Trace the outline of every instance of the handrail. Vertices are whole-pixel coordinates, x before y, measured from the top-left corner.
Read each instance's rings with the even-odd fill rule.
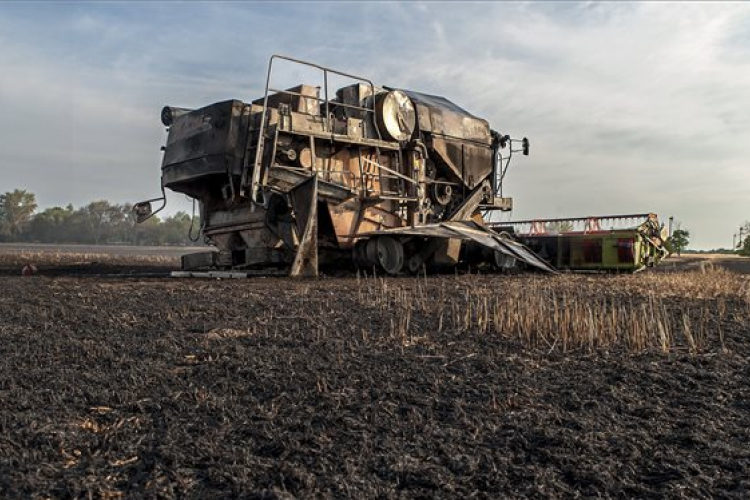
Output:
[[[276,93],[283,94],[292,95],[300,97],[307,99],[311,99],[320,102],[325,102],[327,99],[314,96],[307,95],[289,90],[288,89],[284,90],[273,88],[269,88],[269,91]],[[375,113],[375,110],[349,104],[336,102],[336,106],[337,106],[355,109],[371,113]]]
[[[603,231],[618,230],[631,230],[641,228],[648,225],[652,227],[654,223],[658,224],[657,214],[652,213],[630,214],[564,218],[537,219],[491,223],[487,225],[492,228],[509,226],[514,228],[517,234],[540,236],[549,235],[597,234]],[[568,228],[557,227],[549,227],[550,224],[569,224]],[[602,229],[606,225],[610,229]]]
[[[580,221],[584,222],[592,218],[601,220],[604,219],[632,219],[643,218],[647,219],[656,214],[651,213],[647,213],[643,214],[634,214],[589,216],[581,217],[559,218],[545,218],[524,220],[503,222],[498,224],[505,226],[515,224],[527,224],[537,222],[573,222]]]
[[[336,70],[313,63],[277,54],[273,54],[269,60],[259,132],[253,164],[253,169],[250,187],[250,199],[255,204],[264,204],[257,199],[260,188],[260,167],[265,140],[265,135],[267,127],[267,115],[269,94],[271,77],[274,61],[278,59],[318,69],[323,72],[324,84],[325,122],[326,131],[331,133],[330,118],[330,101],[328,93],[328,72],[347,78],[360,81],[368,84],[370,88],[372,109],[365,110],[373,113],[373,125],[379,141],[383,139],[375,117],[376,110],[375,103],[375,87],[372,81],[366,78]],[[249,160],[246,154],[242,173],[248,168]],[[342,106],[354,107],[350,105],[346,105]],[[294,93],[289,91],[283,91],[289,93]]]
[[[411,178],[393,170],[367,158],[362,158],[362,160],[377,167],[378,169],[383,170],[392,174],[397,177],[409,182],[416,184],[419,182]]]

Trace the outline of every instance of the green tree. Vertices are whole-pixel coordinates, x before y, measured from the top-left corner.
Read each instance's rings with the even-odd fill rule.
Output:
[[[750,236],[744,238],[742,242],[740,242],[740,245],[738,250],[737,251],[738,254],[744,256],[750,256]]]
[[[45,243],[56,242],[64,242],[70,240],[69,221],[70,217],[74,213],[74,209],[71,204],[64,208],[60,207],[52,207],[34,215],[26,231],[28,239]]]
[[[7,237],[9,239],[18,239],[30,222],[37,205],[34,194],[20,189],[15,189],[14,191],[3,193],[0,197],[0,235]]]
[[[121,215],[117,217],[113,230],[116,235],[116,241],[119,242],[129,244],[136,244],[137,228],[136,216],[133,210],[132,204],[127,203],[122,205],[117,205],[121,213]]]
[[[670,256],[674,253],[675,253],[675,249],[672,243],[671,238],[667,238],[664,242],[664,247],[667,251]]]
[[[750,256],[750,221],[746,221],[740,229],[742,235],[748,235],[736,243],[735,252],[741,255],[746,256]]]
[[[191,215],[181,211],[163,220],[163,231],[166,243],[170,245],[174,245],[189,244],[188,236],[191,222]]]
[[[689,239],[690,235],[689,231],[679,228],[674,230],[672,235],[669,239],[671,246],[676,252],[678,256],[680,255],[682,250],[686,249],[689,243]]]
[[[163,224],[158,216],[154,216],[136,226],[136,240],[138,245],[163,245],[165,242],[164,233],[162,230]]]
[[[83,207],[81,207],[72,212],[66,221],[67,230],[65,235],[60,242],[81,243],[93,243],[93,238],[91,225],[89,222],[89,216]]]
[[[0,195],[0,239],[17,240],[22,239],[47,243],[117,244],[154,245],[187,245],[194,244],[188,237],[191,220],[191,216],[182,211],[164,219],[154,217],[138,225],[131,204],[114,204],[104,200],[94,201],[77,209],[71,204],[65,207],[52,207],[35,214],[36,205],[34,195],[22,190],[17,190]],[[200,224],[196,217],[194,235],[198,234]]]
[[[739,230],[741,231],[740,235],[747,235],[739,241],[738,241],[734,250],[738,254],[744,256],[750,256],[750,221],[746,221]]]
[[[117,217],[116,212],[108,201],[104,200],[98,200],[88,204],[83,210],[90,237],[92,237],[94,245],[105,242],[109,239],[110,233],[110,225],[112,222],[113,216]]]
[[[112,204],[104,199],[92,202],[76,211],[70,221],[70,228],[80,242],[97,244],[108,243],[131,243],[134,238],[134,221],[131,213],[133,208],[128,204],[122,205]]]

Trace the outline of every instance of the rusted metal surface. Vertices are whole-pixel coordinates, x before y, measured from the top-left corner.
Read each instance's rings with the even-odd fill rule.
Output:
[[[508,234],[495,232],[473,221],[449,221],[436,224],[392,229],[368,234],[368,236],[406,236],[435,237],[445,240],[468,240],[534,267],[552,273],[557,272],[554,268],[522,244],[512,239]]]
[[[488,183],[484,183],[481,185],[477,186],[453,213],[448,216],[447,220],[452,221],[457,221],[468,220],[477,210],[481,202],[487,195],[490,190],[490,187]]]
[[[404,267],[461,261],[465,237],[435,233],[417,248],[406,232],[392,240],[381,240],[359,254],[354,250],[358,242],[381,230],[437,225],[445,221],[481,220],[480,212],[511,209],[512,200],[501,195],[502,177],[513,150],[501,152],[513,140],[490,129],[489,124],[444,98],[406,90],[376,87],[369,79],[287,57],[273,56],[269,62],[265,94],[249,103],[233,99],[194,110],[166,107],[163,117],[170,126],[162,164],[162,186],[199,200],[203,236],[219,250],[207,268],[252,269],[268,266],[287,266],[293,275],[317,275],[319,264],[370,254],[366,262],[398,271]],[[322,73],[323,88],[302,82],[283,90],[274,83],[274,68],[279,64],[299,64]],[[336,90],[328,88],[328,76],[334,74],[353,83]],[[476,237],[494,249],[498,244]]]
[[[318,179],[317,174],[313,176],[290,191],[290,196],[293,210],[296,215],[295,221],[299,237],[298,248],[289,274],[294,277],[299,276],[318,276],[318,270]]]

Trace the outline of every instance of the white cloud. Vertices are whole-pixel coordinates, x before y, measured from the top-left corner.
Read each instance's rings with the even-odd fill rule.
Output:
[[[517,161],[508,177],[507,190],[516,196],[517,217],[575,215],[656,210],[665,218],[672,213],[693,229],[697,246],[725,245],[737,221],[750,216],[741,211],[750,183],[745,159],[750,151],[750,119],[743,110],[750,109],[750,68],[747,47],[734,47],[730,40],[748,24],[750,9],[745,5],[685,4],[597,4],[593,15],[578,9],[573,20],[530,6],[485,5],[481,16],[473,9],[451,9],[438,18],[451,18],[453,28],[461,33],[450,46],[417,39],[404,56],[409,60],[407,85],[417,86],[429,82],[432,91],[446,95],[503,129],[532,137],[532,158]]]
[[[725,246],[736,227],[750,215],[742,212],[750,184],[747,162],[750,152],[750,50],[750,6],[745,4],[689,3],[590,3],[575,4],[501,3],[453,4],[337,3],[315,4],[181,4],[89,7],[55,13],[53,23],[31,11],[13,10],[0,18],[0,169],[0,190],[25,187],[37,193],[42,204],[82,203],[101,197],[125,202],[152,195],[158,188],[160,146],[165,136],[157,115],[165,103],[192,107],[232,97],[251,99],[262,93],[268,55],[280,52],[374,78],[379,83],[444,95],[508,133],[532,138],[532,156],[518,159],[507,176],[506,191],[516,197],[516,218],[656,210],[664,219],[673,214],[692,230],[697,247]]]

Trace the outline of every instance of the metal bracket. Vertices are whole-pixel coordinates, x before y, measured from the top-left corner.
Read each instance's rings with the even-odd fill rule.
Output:
[[[484,181],[474,189],[464,201],[446,220],[449,221],[462,221],[470,219],[473,214],[477,209],[486,195],[488,190],[492,190],[488,182]]]
[[[295,217],[299,238],[298,250],[290,271],[290,276],[294,277],[307,276],[318,276],[318,215],[317,211],[318,203],[318,183],[317,174],[313,176],[294,187],[289,193]]]

